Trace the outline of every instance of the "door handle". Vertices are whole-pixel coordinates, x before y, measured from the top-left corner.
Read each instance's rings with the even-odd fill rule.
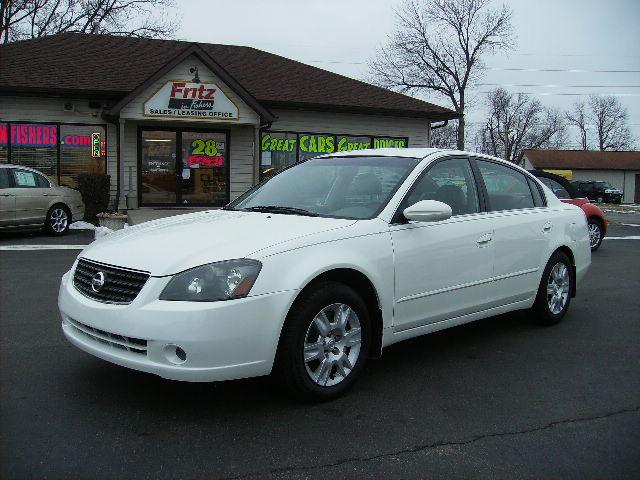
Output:
[[[545,233],[549,233],[547,232],[551,231],[553,224],[550,222],[548,222],[543,225],[543,232]]]
[[[12,196],[12,194],[7,193],[3,193],[1,194],[0,195],[0,196],[7,197]]]
[[[477,239],[477,243],[479,247],[482,247],[488,244],[492,239],[492,233],[488,233],[484,235],[483,235]]]

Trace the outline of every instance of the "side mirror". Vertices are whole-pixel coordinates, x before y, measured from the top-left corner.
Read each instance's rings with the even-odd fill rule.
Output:
[[[449,219],[452,215],[452,208],[447,204],[433,200],[422,200],[406,208],[403,212],[404,215],[407,219],[422,222],[434,222]]]

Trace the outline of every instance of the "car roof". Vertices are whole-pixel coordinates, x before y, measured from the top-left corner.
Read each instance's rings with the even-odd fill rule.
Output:
[[[472,156],[478,159],[486,159],[501,163],[517,169],[523,172],[528,173],[525,169],[514,163],[500,158],[476,152],[449,149],[431,148],[381,148],[377,149],[369,149],[355,150],[343,152],[337,152],[321,155],[314,158],[323,158],[375,156],[411,158],[425,160],[429,157],[438,158],[443,155],[459,155]]]

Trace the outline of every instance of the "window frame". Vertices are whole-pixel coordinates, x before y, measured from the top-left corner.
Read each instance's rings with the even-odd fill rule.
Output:
[[[0,123],[7,125],[8,132],[7,139],[7,164],[16,165],[20,167],[21,165],[12,163],[11,125],[55,125],[57,130],[56,135],[56,172],[55,179],[57,184],[60,184],[61,149],[60,138],[61,140],[61,127],[66,125],[75,126],[100,127],[104,128],[105,136],[105,162],[104,173],[108,174],[109,142],[108,123],[65,122],[60,122],[52,121],[48,122],[44,121],[16,120],[2,120]]]
[[[404,216],[402,206],[404,202],[413,192],[424,176],[428,174],[430,170],[440,163],[449,160],[462,159],[467,161],[470,167],[471,173],[476,186],[476,193],[478,197],[478,204],[479,210],[478,212],[459,215],[454,216],[457,219],[468,216],[486,213],[485,192],[480,188],[485,186],[481,185],[478,178],[479,172],[476,167],[472,157],[459,154],[441,157],[430,163],[423,169],[403,196],[398,205],[395,212],[390,221],[390,225],[405,224],[409,222]]]

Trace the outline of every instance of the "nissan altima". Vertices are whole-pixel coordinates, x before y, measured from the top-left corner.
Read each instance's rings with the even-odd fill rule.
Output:
[[[63,332],[72,345],[115,364],[177,380],[206,382],[275,374],[290,392],[305,399],[322,400],[341,394],[357,380],[370,357],[379,357],[386,346],[410,338],[513,310],[528,310],[532,319],[547,326],[562,320],[591,261],[586,218],[580,208],[562,202],[531,174],[508,162],[474,153],[428,149],[383,149],[350,152],[314,158],[296,164],[253,188],[222,209],[188,214],[149,222],[102,237],[81,252],[71,269],[62,277],[59,300]]]

